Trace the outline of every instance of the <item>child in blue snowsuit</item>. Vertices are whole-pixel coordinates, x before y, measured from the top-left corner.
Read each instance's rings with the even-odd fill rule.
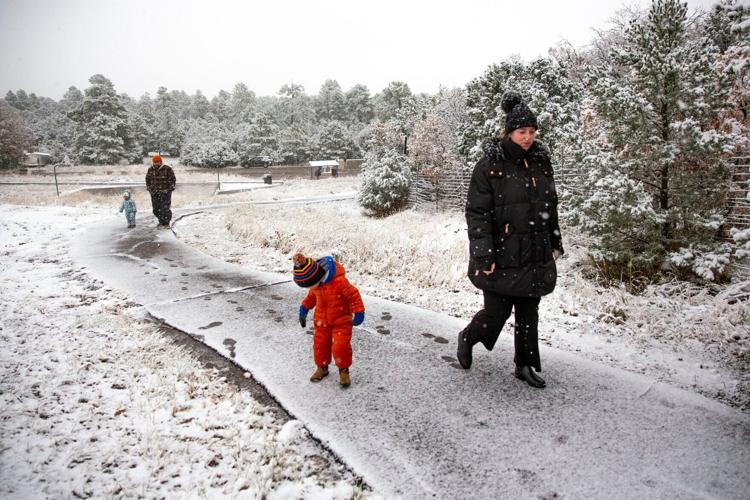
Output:
[[[128,228],[132,228],[136,227],[135,221],[137,209],[135,202],[131,199],[131,195],[129,191],[125,191],[123,194],[123,201],[119,211],[121,214],[124,210],[128,224]]]

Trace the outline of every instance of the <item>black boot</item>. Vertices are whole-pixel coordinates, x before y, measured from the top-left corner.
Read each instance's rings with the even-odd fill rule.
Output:
[[[529,367],[529,372],[532,378],[534,378],[542,387],[546,387],[546,383],[544,379],[536,373],[536,371],[532,368],[534,367]]]
[[[463,369],[470,369],[472,362],[472,344],[469,337],[471,326],[471,322],[466,328],[459,333],[458,337],[457,358]]]
[[[531,367],[527,366],[517,366],[515,370],[515,376],[519,379],[524,381],[533,387],[540,388],[544,388],[546,385],[541,378],[536,378],[532,375],[532,371]]]

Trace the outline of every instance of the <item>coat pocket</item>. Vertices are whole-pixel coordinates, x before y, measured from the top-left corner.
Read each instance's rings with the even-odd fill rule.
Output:
[[[519,235],[510,223],[504,223],[500,229],[496,250],[496,263],[498,268],[502,269],[520,267],[520,244]]]
[[[534,247],[534,261],[544,263],[548,262],[553,259],[552,250],[549,234],[545,232],[535,232],[533,235]]]

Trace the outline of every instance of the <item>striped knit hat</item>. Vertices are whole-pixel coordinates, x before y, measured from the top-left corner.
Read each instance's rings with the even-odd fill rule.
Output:
[[[294,264],[294,280],[296,284],[302,287],[310,287],[318,283],[325,276],[325,269],[316,261],[300,253],[296,253],[293,258]]]

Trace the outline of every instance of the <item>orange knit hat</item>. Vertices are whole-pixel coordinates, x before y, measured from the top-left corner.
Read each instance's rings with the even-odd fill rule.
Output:
[[[155,164],[161,164],[162,162],[160,155],[153,155],[152,158],[152,163]]]

